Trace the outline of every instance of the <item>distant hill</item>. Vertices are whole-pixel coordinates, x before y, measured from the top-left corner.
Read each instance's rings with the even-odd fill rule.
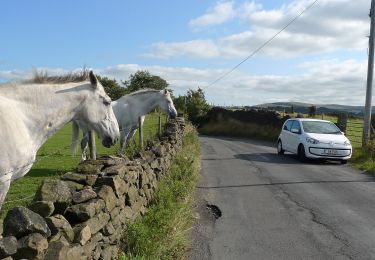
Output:
[[[353,116],[363,116],[364,110],[364,106],[352,106],[332,104],[321,104],[321,105],[299,102],[276,102],[272,103],[267,103],[254,106],[252,107],[259,108],[267,108],[273,110],[280,111],[284,111],[290,112],[293,105],[294,112],[299,113],[308,113],[309,107],[315,105],[317,109],[317,114],[326,113],[324,114],[333,113],[347,113]],[[372,107],[373,112],[375,107]]]

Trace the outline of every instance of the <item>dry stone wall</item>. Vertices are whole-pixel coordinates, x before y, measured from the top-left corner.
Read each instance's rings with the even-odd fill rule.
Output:
[[[152,144],[139,154],[139,158],[131,160],[124,157],[106,156],[95,161],[89,160],[81,163],[74,172],[67,172],[59,179],[45,179],[39,188],[32,203],[28,208],[22,207],[17,207],[10,210],[4,220],[3,227],[3,236],[0,240],[0,259],[95,259],[115,259],[118,254],[122,236],[127,224],[146,213],[147,207],[153,199],[154,194],[160,180],[168,171],[177,152],[181,149],[184,124],[183,118],[178,118],[166,124],[165,132],[158,142]]]

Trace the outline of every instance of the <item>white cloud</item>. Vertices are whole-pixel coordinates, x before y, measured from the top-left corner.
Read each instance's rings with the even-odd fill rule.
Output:
[[[144,56],[149,57],[160,58],[164,59],[179,56],[191,56],[195,57],[210,58],[217,57],[220,53],[216,44],[210,40],[192,40],[194,41],[181,42],[169,43],[161,42],[153,44],[152,48],[159,51],[153,51],[155,52],[145,54]]]
[[[254,1],[244,3],[236,7],[233,2],[218,2],[216,6],[206,14],[189,22],[194,29],[201,29],[210,26],[218,25],[235,18],[248,25],[248,29],[238,33],[224,36],[214,39],[208,39],[192,40],[184,42],[164,42],[151,45],[151,50],[147,55],[158,58],[189,57],[202,58],[244,58],[270,38],[313,1],[310,0],[296,0],[288,5],[284,5],[277,9],[266,9]],[[326,53],[338,50],[365,50],[367,46],[367,36],[369,32],[369,20],[368,16],[369,0],[320,0],[284,31],[270,44],[261,53],[266,55],[284,57],[312,54]],[[218,14],[219,6],[227,6],[228,14],[222,20]]]
[[[1,71],[0,72],[0,82],[6,82],[11,80],[20,79],[26,76],[24,72],[19,70],[3,70]]]
[[[167,80],[176,95],[185,94],[188,89],[195,89],[199,86],[203,88],[209,101],[218,104],[253,105],[277,101],[299,101],[317,104],[334,103],[352,105],[364,105],[367,61],[346,60],[328,59],[302,63],[296,68],[305,71],[297,75],[275,75],[271,74],[259,75],[254,75],[239,71],[235,71],[213,86],[206,88],[210,83],[227,71],[223,69],[199,69],[184,67],[144,66],[133,64],[124,64],[103,68],[94,68],[95,73],[119,80],[126,80],[132,74],[139,70],[146,70]],[[18,79],[30,75],[31,71],[0,71],[0,81],[6,79]],[[48,72],[65,71],[61,69],[47,69]]]
[[[236,14],[236,12],[233,7],[234,7],[234,2],[223,2],[219,1],[212,9],[209,9],[207,13],[199,17],[194,19],[189,22],[189,26],[194,30],[199,30],[203,28],[208,27],[215,25],[219,25],[224,23],[234,18]]]

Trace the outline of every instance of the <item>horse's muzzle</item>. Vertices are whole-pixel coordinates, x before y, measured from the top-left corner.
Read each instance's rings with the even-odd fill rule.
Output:
[[[178,115],[174,112],[170,112],[169,115],[170,120],[171,119],[175,119],[177,116]]]
[[[106,136],[102,141],[103,146],[107,148],[108,148],[115,144],[116,142],[116,138],[111,138],[110,136]]]

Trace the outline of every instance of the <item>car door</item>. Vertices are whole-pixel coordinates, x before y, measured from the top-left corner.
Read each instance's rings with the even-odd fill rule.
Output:
[[[298,120],[294,120],[292,125],[291,127],[289,143],[291,151],[290,149],[290,151],[294,153],[297,153],[299,144],[300,144],[301,140],[301,126],[299,121]]]
[[[281,133],[281,137],[282,145],[284,150],[291,151],[292,147],[291,149],[290,139],[291,141],[291,128],[295,120],[288,120],[284,125]]]

